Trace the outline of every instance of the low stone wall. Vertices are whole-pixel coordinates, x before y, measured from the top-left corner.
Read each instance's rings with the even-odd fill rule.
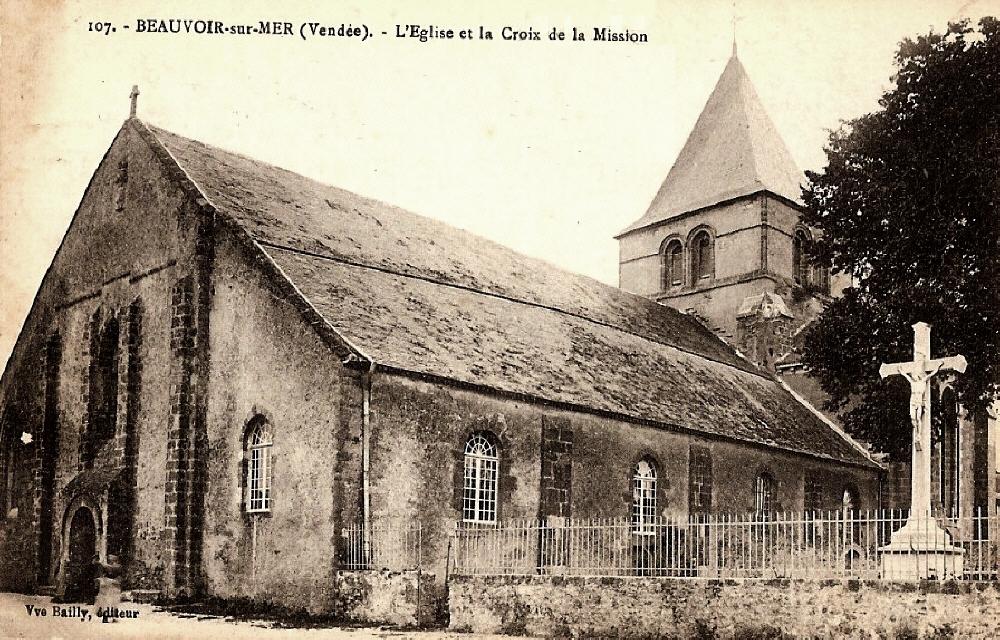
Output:
[[[994,585],[944,583],[909,584],[850,581],[730,581],[658,578],[524,577],[483,577],[453,576],[449,586],[450,628],[459,632],[523,634],[548,637],[697,638],[791,637],[850,638],[979,638],[1000,636],[1000,590]]]
[[[339,571],[336,575],[336,595],[334,613],[339,617],[353,621],[411,627],[419,625],[442,624],[446,604],[444,590],[437,582],[433,573],[420,573],[416,571],[393,572],[387,571]]]

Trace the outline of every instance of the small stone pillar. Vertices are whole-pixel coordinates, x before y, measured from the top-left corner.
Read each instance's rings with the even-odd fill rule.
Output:
[[[120,580],[121,566],[116,555],[108,555],[108,563],[103,563],[98,560],[94,560],[97,567],[97,576],[95,580],[97,588],[97,594],[95,598],[95,607],[107,609],[118,606],[122,601],[122,597]]]

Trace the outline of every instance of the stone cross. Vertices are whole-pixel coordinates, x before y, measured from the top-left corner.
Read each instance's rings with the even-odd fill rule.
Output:
[[[133,85],[130,96],[130,118],[135,118],[137,113],[137,99],[140,94],[137,85]]]
[[[930,325],[921,321],[913,325],[914,335],[914,360],[910,362],[882,364],[879,371],[882,378],[892,375],[901,375],[909,382],[911,391],[909,412],[913,428],[911,475],[911,519],[929,518],[931,509],[930,495],[931,405],[930,379],[939,372],[954,371],[963,374],[968,363],[962,355],[930,360]]]

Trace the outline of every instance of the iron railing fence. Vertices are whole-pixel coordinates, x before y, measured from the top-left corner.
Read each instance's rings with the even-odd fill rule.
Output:
[[[743,578],[874,579],[911,578],[916,570],[920,577],[951,577],[974,580],[998,580],[998,547],[988,534],[1000,531],[1000,516],[983,514],[941,521],[951,536],[935,536],[936,520],[917,520],[908,530],[929,541],[937,552],[951,548],[951,553],[923,553],[920,544],[888,549],[892,534],[907,522],[907,513],[896,511],[819,511],[799,513],[773,513],[766,516],[717,514],[656,518],[638,525],[626,519],[560,519],[508,521],[489,526],[462,523],[456,526],[452,543],[452,569],[455,574],[502,575],[541,575],[632,576]],[[883,555],[893,553],[896,562],[883,563]]]
[[[419,570],[422,562],[422,532],[419,523],[382,522],[373,524],[367,528],[362,524],[355,524],[342,530],[342,555],[340,564],[342,569],[354,571],[363,570],[385,570],[396,571]]]

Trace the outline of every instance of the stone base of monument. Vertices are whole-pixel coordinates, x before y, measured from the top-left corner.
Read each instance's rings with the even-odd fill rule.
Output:
[[[961,577],[963,573],[965,551],[960,547],[953,545],[951,535],[932,519],[910,520],[900,529],[891,535],[890,544],[879,548],[881,559],[881,575],[883,579],[902,580],[944,580]]]
[[[122,594],[119,580],[112,578],[103,577],[96,579],[98,586],[98,591],[94,603],[95,607],[106,609],[119,606],[122,601]]]

